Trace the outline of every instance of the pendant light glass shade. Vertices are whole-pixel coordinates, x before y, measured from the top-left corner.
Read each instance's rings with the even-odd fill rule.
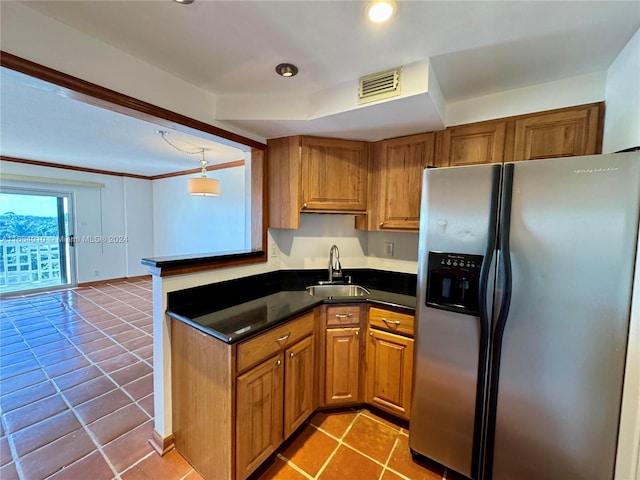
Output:
[[[188,191],[189,195],[198,196],[220,196],[220,184],[219,180],[211,178],[203,177],[198,177],[196,178],[190,178],[188,181]]]

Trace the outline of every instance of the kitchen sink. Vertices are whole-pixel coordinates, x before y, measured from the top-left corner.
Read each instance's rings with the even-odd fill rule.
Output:
[[[371,293],[365,288],[356,284],[319,284],[315,285],[309,286],[306,288],[310,295],[325,297],[363,297],[368,295]]]

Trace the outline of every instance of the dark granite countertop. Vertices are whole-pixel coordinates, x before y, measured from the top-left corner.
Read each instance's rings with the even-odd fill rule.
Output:
[[[310,272],[276,272],[187,290],[170,294],[167,314],[196,328],[201,331],[227,343],[236,343],[268,329],[288,319],[325,303],[369,303],[402,311],[415,312],[415,282],[412,289],[411,276],[403,282],[398,282],[396,278],[380,278],[389,274],[395,277],[406,274],[360,270],[356,271],[365,282],[353,282],[366,286],[395,284],[394,291],[384,290],[368,287],[370,294],[364,297],[337,297],[329,298],[310,295],[301,284],[312,284],[316,281],[309,281]],[[243,294],[236,292],[247,291],[255,292]],[[248,285],[257,286],[247,290]],[[211,301],[216,297],[220,301]],[[235,296],[228,293],[235,291]],[[203,297],[210,300],[202,301]]]

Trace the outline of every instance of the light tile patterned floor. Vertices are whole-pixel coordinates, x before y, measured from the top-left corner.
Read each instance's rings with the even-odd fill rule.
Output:
[[[151,280],[134,280],[14,298],[2,298],[0,304],[0,479],[110,480],[115,479],[202,480],[197,473],[175,450],[160,458],[147,443],[153,429]],[[438,467],[416,464],[409,455],[407,430],[369,409],[317,412],[252,476],[250,480],[343,480],[431,480],[454,477]]]

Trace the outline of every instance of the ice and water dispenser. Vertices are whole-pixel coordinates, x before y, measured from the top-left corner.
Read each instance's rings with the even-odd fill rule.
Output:
[[[479,282],[483,256],[466,254],[435,252],[430,251],[428,258],[428,270],[426,300],[426,306],[472,315],[479,315]]]

